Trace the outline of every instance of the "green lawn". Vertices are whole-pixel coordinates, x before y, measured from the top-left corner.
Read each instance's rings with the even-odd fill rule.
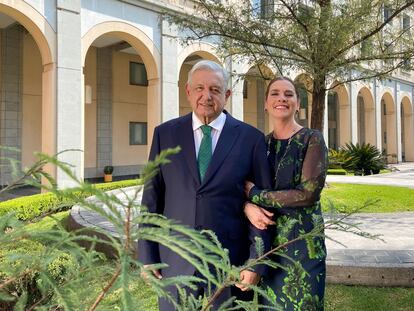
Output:
[[[325,311],[406,311],[414,311],[414,288],[383,288],[356,286],[332,285],[328,285],[326,291]]]
[[[363,205],[368,200],[379,200],[377,203],[372,205],[361,211],[362,212],[374,212],[378,213],[389,212],[397,212],[414,211],[414,189],[399,187],[372,185],[348,184],[334,183],[330,183],[323,189],[321,202],[325,212],[328,203],[328,199],[332,201],[338,209],[339,211],[344,212]]]
[[[325,311],[410,311],[414,310],[414,288],[384,288],[357,286],[331,285],[327,285],[325,301]],[[145,310],[150,311],[158,311],[157,306],[156,297],[149,287],[139,281],[133,290],[134,296],[136,303],[145,306]],[[116,292],[108,296],[102,304],[102,310],[112,306],[113,310],[118,310],[119,306],[117,302],[120,293]]]

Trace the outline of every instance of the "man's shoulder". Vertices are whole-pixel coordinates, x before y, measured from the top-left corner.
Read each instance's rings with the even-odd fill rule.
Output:
[[[191,113],[184,116],[182,116],[166,121],[162,123],[156,127],[159,130],[168,130],[172,127],[174,127],[183,122],[185,122],[189,120],[191,120]]]

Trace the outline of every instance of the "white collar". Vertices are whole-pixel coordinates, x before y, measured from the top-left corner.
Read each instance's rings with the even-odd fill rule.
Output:
[[[208,125],[212,127],[214,129],[218,131],[220,131],[223,129],[226,119],[226,113],[225,115],[222,111],[219,116],[211,122]],[[196,113],[192,112],[192,121],[193,131],[197,130],[198,129],[203,125],[204,125],[195,114]]]

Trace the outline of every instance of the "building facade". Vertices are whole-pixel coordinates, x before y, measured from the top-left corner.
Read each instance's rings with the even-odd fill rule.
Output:
[[[184,88],[189,69],[200,59],[209,59],[221,63],[229,71],[235,74],[231,80],[233,93],[226,108],[233,116],[267,132],[272,127],[264,111],[264,92],[267,82],[257,74],[258,69],[247,63],[243,64],[221,59],[215,51],[214,42],[200,42],[185,46],[178,40],[180,33],[161,18],[164,10],[191,10],[191,1],[179,0],[43,0],[0,0],[0,145],[21,149],[19,154],[5,150],[0,151],[2,156],[15,157],[25,168],[35,161],[34,151],[52,154],[64,151],[58,158],[71,164],[76,175],[81,178],[102,177],[104,165],[114,165],[114,175],[136,174],[145,165],[154,127],[163,122],[192,111],[186,101]],[[414,161],[414,76],[412,72],[398,71],[391,79],[349,83],[336,88],[327,95],[324,133],[328,146],[336,148],[348,142],[368,142],[385,151],[390,162]],[[305,87],[311,84],[307,74],[292,72],[290,76],[301,85],[301,107],[299,115],[300,122],[306,126],[311,115],[311,97]],[[59,170],[48,168],[63,188],[73,183]],[[10,166],[0,166],[0,185],[8,182],[10,178]],[[271,67],[259,70],[272,77],[276,71]]]

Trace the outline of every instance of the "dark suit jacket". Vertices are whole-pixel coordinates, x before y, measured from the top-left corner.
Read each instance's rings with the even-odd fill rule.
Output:
[[[228,249],[231,263],[235,265],[242,265],[247,259],[256,257],[254,242],[254,237],[259,236],[264,240],[266,249],[270,247],[270,237],[267,231],[258,230],[249,223],[243,212],[243,205],[246,200],[243,189],[246,180],[250,180],[262,188],[271,189],[271,180],[265,148],[265,143],[263,134],[253,127],[235,119],[226,112],[226,121],[218,141],[204,179],[201,184],[197,167],[191,114],[168,121],[155,128],[149,160],[153,160],[155,156],[165,149],[181,146],[182,151],[170,158],[172,162],[161,167],[160,171],[144,189],[142,204],[146,206],[150,212],[162,214],[169,218],[177,220],[181,223],[196,229],[209,229],[215,232],[223,247]],[[170,266],[161,272],[164,276],[187,275],[194,275],[195,269],[189,263],[165,247],[149,241],[140,241],[138,245],[138,254],[140,261],[146,264],[163,262]],[[256,272],[263,273],[262,266]]]

